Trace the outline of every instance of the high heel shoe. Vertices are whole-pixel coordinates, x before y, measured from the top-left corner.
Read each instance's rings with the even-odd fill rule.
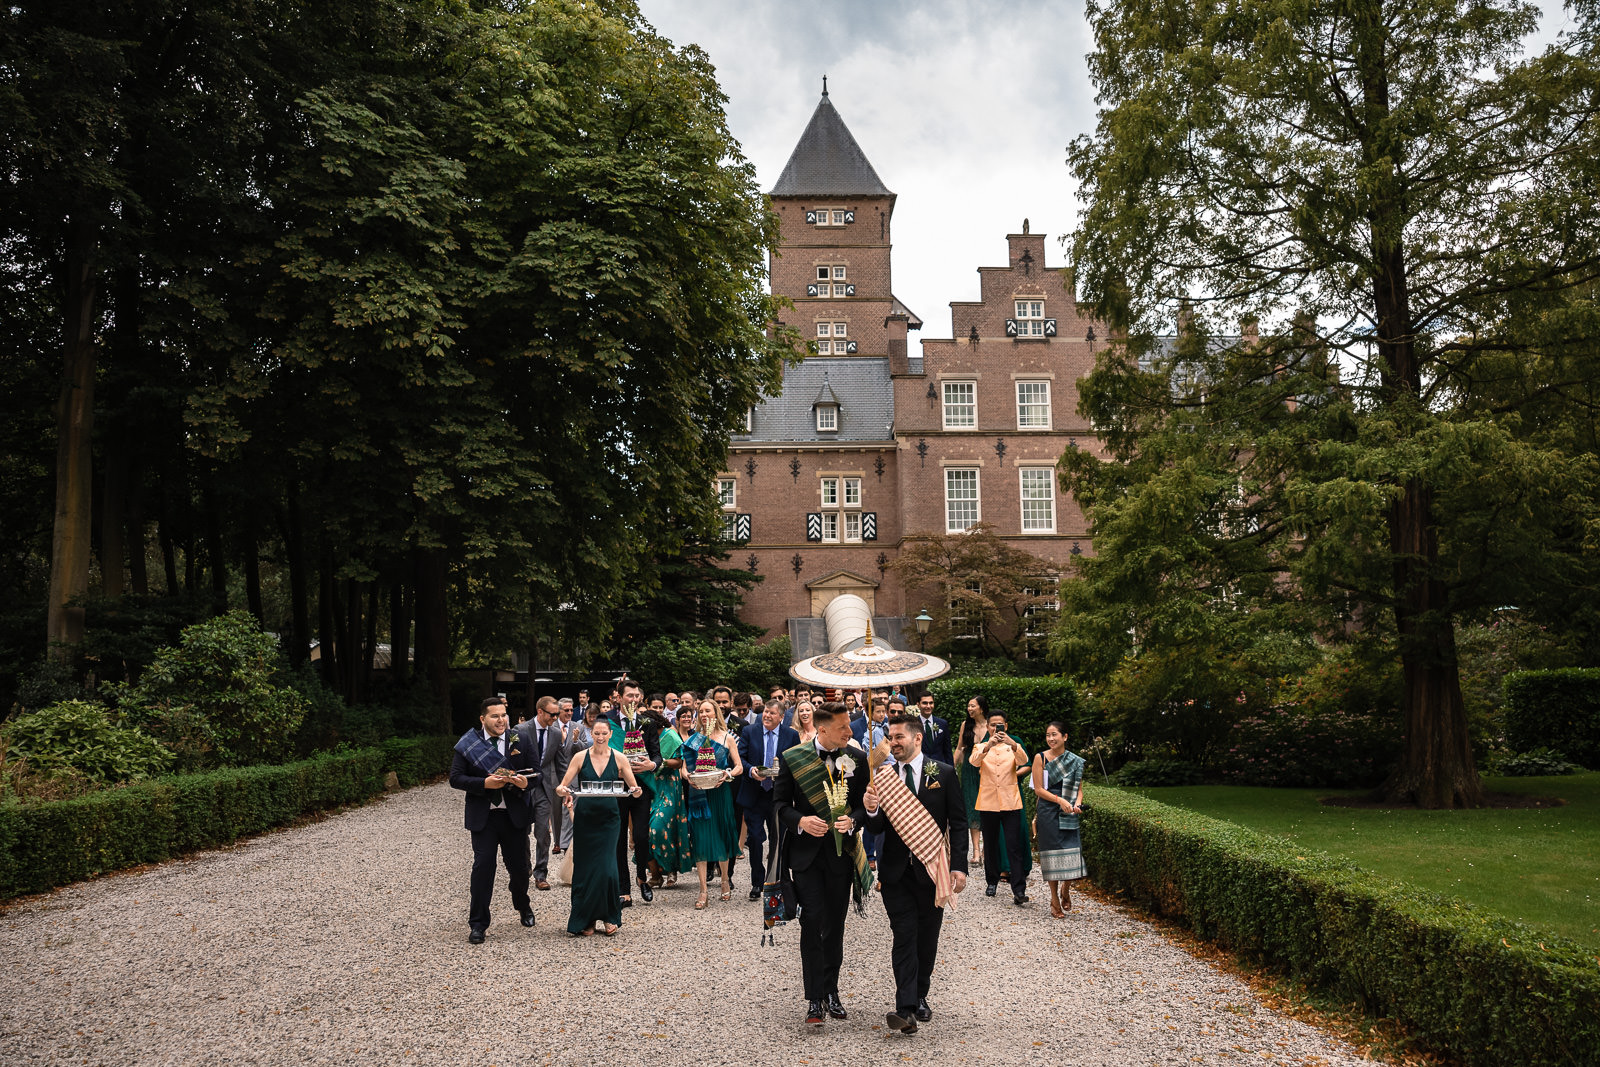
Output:
[[[694,906],[696,910],[702,910],[707,907],[708,899],[708,895],[706,892],[702,892],[698,898]]]

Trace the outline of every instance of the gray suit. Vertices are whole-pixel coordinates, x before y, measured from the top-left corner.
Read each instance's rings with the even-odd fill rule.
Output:
[[[553,828],[556,842],[560,840],[560,818],[561,806],[554,792],[564,776],[568,767],[567,748],[559,720],[554,720],[545,728],[542,753],[538,765],[539,779],[528,791],[532,813],[536,853],[533,866],[533,876],[536,881],[548,881],[548,868]],[[540,752],[539,727],[536,719],[519,724],[516,729],[530,757]]]
[[[562,775],[564,776],[573,758],[585,752],[593,743],[593,738],[585,724],[575,717],[566,727],[567,737],[563,752]],[[563,849],[571,848],[573,824],[570,818],[566,818],[564,810],[556,817],[565,820],[561,823],[559,835],[559,847]]]

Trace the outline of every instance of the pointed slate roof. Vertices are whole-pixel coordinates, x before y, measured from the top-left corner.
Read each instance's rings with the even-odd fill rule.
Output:
[[[771,193],[776,196],[894,196],[882,182],[830,101],[825,87],[822,97]]]

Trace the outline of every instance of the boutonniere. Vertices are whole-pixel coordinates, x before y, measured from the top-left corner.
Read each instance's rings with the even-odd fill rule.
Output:
[[[856,768],[856,763],[852,757],[846,755],[836,761],[836,765],[842,777],[847,778],[852,777]]]
[[[938,765],[930,761],[925,761],[923,773],[923,781],[930,784],[936,782],[938,778]]]

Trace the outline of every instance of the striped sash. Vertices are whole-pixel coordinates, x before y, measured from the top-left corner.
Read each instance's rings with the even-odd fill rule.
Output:
[[[935,819],[895,772],[874,774],[873,785],[891,825],[913,855],[921,862],[935,884],[935,907],[953,906],[955,902],[948,853],[943,836]]]

